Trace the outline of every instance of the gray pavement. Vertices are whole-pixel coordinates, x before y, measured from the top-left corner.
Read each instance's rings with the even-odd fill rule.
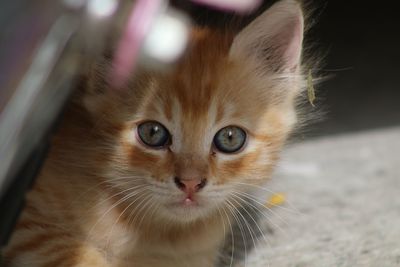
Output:
[[[391,267],[400,266],[400,127],[391,128],[364,132],[325,137],[291,145],[286,150],[273,180],[266,185],[266,189],[286,194],[287,201],[284,205],[277,207],[267,214],[269,220],[264,219],[268,228],[267,237],[268,243],[262,241],[248,258],[246,266],[253,267],[360,267]]]

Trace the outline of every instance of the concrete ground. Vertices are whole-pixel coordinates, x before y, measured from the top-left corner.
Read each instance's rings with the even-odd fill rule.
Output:
[[[400,266],[400,126],[385,129],[325,137],[291,145],[287,148],[273,181],[267,185],[268,190],[285,193],[287,202],[269,212],[267,225],[269,229],[267,236],[268,243],[260,243],[247,259],[246,266],[251,267],[368,267],[391,267]]]

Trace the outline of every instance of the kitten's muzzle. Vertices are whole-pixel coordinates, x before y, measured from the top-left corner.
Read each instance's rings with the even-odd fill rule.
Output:
[[[184,192],[189,195],[191,194],[199,191],[206,186],[207,182],[207,179],[205,178],[184,179],[178,178],[180,177],[175,177],[174,180],[175,184],[178,188]]]

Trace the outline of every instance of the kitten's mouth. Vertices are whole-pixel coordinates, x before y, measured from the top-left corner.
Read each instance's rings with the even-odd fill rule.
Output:
[[[182,199],[173,203],[172,202],[172,206],[177,207],[182,207],[193,208],[198,207],[200,206],[199,202],[196,198],[191,195],[187,195]]]
[[[198,202],[195,200],[194,200],[192,196],[185,196],[187,197],[183,200],[182,204],[187,207],[196,206],[198,206]]]

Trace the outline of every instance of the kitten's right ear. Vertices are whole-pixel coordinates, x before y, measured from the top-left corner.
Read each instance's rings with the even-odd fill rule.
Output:
[[[247,26],[234,38],[229,55],[234,58],[247,58],[252,57],[261,67],[271,71],[276,71],[276,70],[293,72],[297,71],[300,64],[302,47],[304,20],[302,11],[299,3],[295,0],[281,0],[268,9]]]

